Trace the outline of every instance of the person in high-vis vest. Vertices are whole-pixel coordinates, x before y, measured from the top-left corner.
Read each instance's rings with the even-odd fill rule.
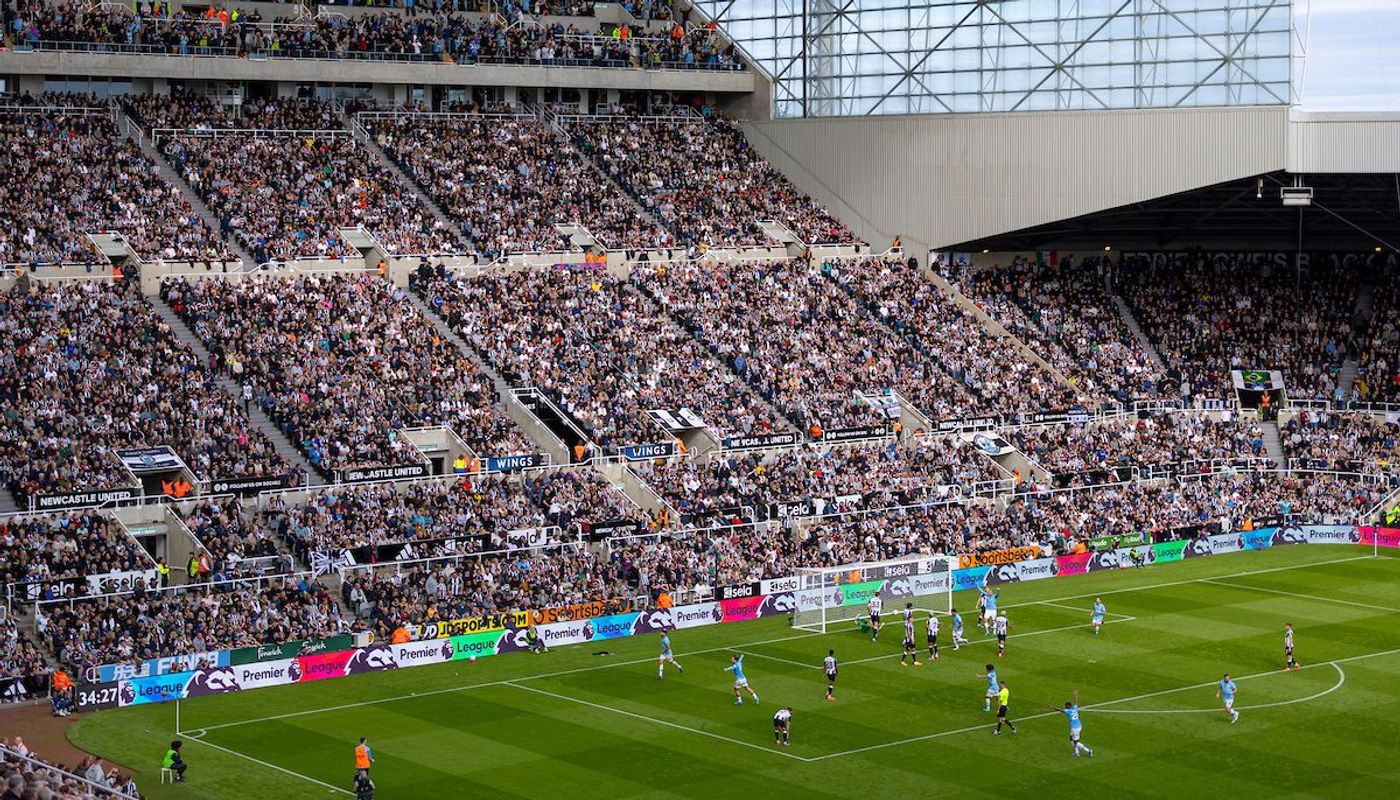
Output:
[[[186,568],[187,574],[187,583],[198,583],[201,569],[200,566],[200,561],[197,554],[191,554],[187,562]]]
[[[467,471],[467,459],[464,454],[460,454],[453,460],[453,470],[455,474],[465,474]]]
[[[159,588],[166,588],[169,584],[170,567],[166,562],[164,556],[157,558],[156,563],[158,574]]]
[[[370,769],[374,763],[374,759],[371,748],[367,743],[366,737],[361,737],[358,744],[355,749],[355,765],[357,782],[360,776],[368,778]]]

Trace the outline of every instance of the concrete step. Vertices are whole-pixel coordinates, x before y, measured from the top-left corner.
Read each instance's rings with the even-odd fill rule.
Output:
[[[248,403],[248,415],[252,423],[266,435],[279,453],[289,464],[302,470],[309,480],[320,473],[305,458],[300,450],[264,412],[257,403]],[[210,353],[199,338],[163,299],[153,298],[152,303],[156,311],[171,327],[177,336],[191,348],[204,364],[209,363]],[[230,376],[220,373],[217,378],[220,385],[234,399],[241,397],[242,389]]]
[[[1145,356],[1152,362],[1159,372],[1166,372],[1166,366],[1155,346],[1140,326],[1133,312],[1124,299],[1117,292],[1112,292],[1111,295],[1120,315],[1134,337]]]
[[[1273,420],[1261,422],[1262,436],[1266,451],[1269,456],[1280,469],[1287,468],[1287,460],[1281,439],[1281,435],[1277,422]]]
[[[139,125],[127,115],[125,127],[129,136],[135,141],[141,150],[156,166],[157,173],[180,192],[182,197],[210,227],[214,231],[222,234],[222,220],[205,203],[203,199],[185,180],[149,138],[140,134]],[[257,262],[249,251],[234,236],[223,236],[231,249],[243,262],[244,270],[256,269]]]
[[[1343,364],[1338,377],[1338,387],[1343,398],[1349,398],[1356,381],[1358,370],[1358,364],[1355,358],[1348,358]]]
[[[26,509],[26,506],[22,506],[12,492],[7,488],[0,486],[0,515],[15,513]]]
[[[1375,283],[1367,280],[1359,289],[1357,294],[1354,319],[1361,324],[1368,324],[1373,316],[1374,306]]]

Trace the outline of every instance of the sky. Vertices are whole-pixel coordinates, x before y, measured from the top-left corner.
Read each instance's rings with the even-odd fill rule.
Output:
[[[1303,34],[1306,18],[1312,21],[1307,44],[1307,59],[1303,74],[1301,108],[1308,111],[1400,110],[1400,0],[1294,0],[1295,20]],[[1311,6],[1307,18],[1302,15]]]

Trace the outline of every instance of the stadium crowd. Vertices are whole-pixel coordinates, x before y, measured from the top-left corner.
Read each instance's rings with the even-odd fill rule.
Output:
[[[1400,461],[1400,426],[1385,417],[1372,414],[1335,412],[1303,409],[1280,425],[1281,440],[1290,464],[1293,468],[1388,474],[1396,474]]]
[[[854,241],[853,233],[811,198],[803,194],[753,150],[736,125],[727,119],[698,120],[678,118],[655,119],[598,117],[568,121],[568,130],[577,138],[583,152],[597,161],[612,177],[630,190],[662,223],[676,233],[682,245],[734,246],[772,243],[756,223],[762,220],[774,220],[788,227],[803,243],[841,243]]]
[[[105,264],[86,234],[113,231],[119,234],[145,259],[215,261],[233,258],[227,246],[180,195],[177,189],[161,180],[156,167],[118,128],[108,113],[94,98],[67,94],[44,94],[0,99],[0,174],[5,174],[5,189],[0,194],[0,264],[78,262]]]
[[[1087,392],[1108,394],[1121,401],[1156,395],[1162,375],[1139,345],[1115,304],[1106,282],[1113,269],[1108,258],[1090,257],[1077,261],[1071,254],[1061,262],[1043,266],[1019,256],[1008,267],[968,273],[959,281],[959,289],[1004,327],[1033,348],[1070,380],[1073,386]]]
[[[720,512],[733,518],[738,508],[749,507],[762,517],[768,504],[812,503],[812,512],[818,515],[899,506],[971,492],[979,483],[1005,479],[994,463],[973,446],[953,437],[922,439],[907,447],[895,443],[834,447],[824,450],[807,446],[767,452],[719,457],[702,466],[684,458],[638,464],[632,467],[650,487],[677,509],[682,523],[705,522]]]
[[[913,342],[977,398],[980,413],[1013,414],[1044,410],[1063,410],[1092,403],[1093,386],[1086,381],[1082,396],[1005,337],[992,332],[977,318],[908,265],[898,260],[871,259],[839,267],[824,265],[887,325]]]
[[[27,688],[34,689],[47,682],[47,677],[50,670],[48,661],[44,653],[29,637],[25,630],[27,626],[7,610],[0,610],[0,679],[17,679],[28,684]],[[35,678],[41,681],[36,685]]]
[[[782,427],[780,421],[732,373],[691,336],[624,283],[600,270],[534,270],[504,274],[489,274],[459,282],[446,273],[417,284],[447,322],[516,385],[537,387],[582,424],[593,441],[604,448],[670,440],[671,435],[647,415],[645,411],[689,409],[720,435],[762,433]]]
[[[633,269],[632,280],[659,300],[667,312],[689,327],[789,418],[813,433],[836,428],[880,424],[884,418],[873,406],[853,395],[893,389],[920,410],[936,419],[976,415],[975,403],[961,385],[915,351],[889,328],[874,320],[835,283],[796,260],[730,263],[697,260],[662,263],[640,263]]]
[[[1203,255],[1183,263],[1156,263],[1145,257],[1124,259],[1118,268],[1118,286],[1170,371],[1180,376],[1179,395],[1188,400],[1234,397],[1230,370],[1251,369],[1281,370],[1290,398],[1336,399],[1337,379],[1342,363],[1353,350],[1351,319],[1355,309],[1355,282],[1324,267],[1295,271],[1246,264],[1235,259],[1212,259]]]
[[[333,276],[253,277],[238,282],[169,280],[162,285],[162,295],[201,338],[219,364],[237,381],[252,381],[260,404],[319,469],[334,470],[353,466],[399,464],[417,460],[416,449],[398,434],[402,428],[435,425],[449,426],[481,457],[534,452],[510,419],[494,408],[494,386],[473,362],[440,337],[405,293],[386,281],[367,276]]]
[[[473,246],[490,260],[505,252],[574,249],[567,236],[556,229],[556,223],[582,224],[606,247],[637,249],[669,246],[669,235],[643,220],[629,199],[589,166],[575,145],[561,138],[550,125],[533,117],[402,114],[387,118],[363,117],[380,145],[420,185],[424,187],[452,218],[466,222]]]
[[[29,749],[22,736],[15,736],[13,741],[0,736],[0,797],[16,800],[109,800],[115,796],[112,792],[121,792],[121,797],[135,800],[145,796],[139,793],[133,773],[124,775],[115,767],[106,767],[98,757],[85,757],[74,767],[59,763],[51,763]]]
[[[463,250],[458,231],[437,218],[412,189],[397,181],[372,152],[349,135],[332,132],[310,136],[242,131],[234,133],[180,134],[169,137],[160,145],[179,173],[221,219],[225,232],[244,242],[258,262],[306,257],[329,259],[359,256],[359,252],[339,235],[339,228],[363,227],[392,253],[437,253]]]
[[[38,620],[39,637],[62,661],[82,673],[85,668],[110,664],[134,664],[153,657],[196,654],[222,649],[329,636],[351,630],[351,623],[343,618],[334,597],[326,587],[304,575],[288,576],[262,588],[236,588],[228,583],[156,592],[140,587],[130,594],[82,602],[47,605]]]
[[[183,521],[199,544],[212,560],[210,576],[236,576],[266,572],[291,573],[294,566],[271,534],[257,524],[253,517],[236,497],[200,499],[191,505],[181,516]],[[269,563],[271,567],[254,567],[250,559],[277,559]]]
[[[134,94],[121,97],[122,105],[143,128],[149,131],[170,130],[194,133],[240,129],[314,131],[343,130],[344,123],[335,107],[326,102],[291,98],[245,98],[240,105],[228,105],[211,96],[189,92],[173,91],[169,94]]]
[[[7,586],[20,582],[33,584],[33,599],[47,598],[48,593],[41,590],[51,582],[63,579],[78,579],[110,573],[147,569],[152,566],[152,559],[115,519],[92,511],[77,511],[72,513],[38,516],[0,518],[0,583]],[[60,592],[59,596],[80,595],[88,593],[84,585],[76,592]]]
[[[1089,425],[1064,425],[1018,428],[1008,435],[1009,440],[1034,461],[1055,474],[1090,472],[1118,467],[1173,465],[1187,462],[1234,461],[1266,457],[1261,428],[1256,424],[1186,413],[1170,413],[1150,417],[1118,419]]]
[[[125,486],[132,480],[114,453],[122,448],[170,445],[200,479],[288,475],[289,468],[267,437],[254,427],[193,353],[155,312],[133,281],[39,285],[26,292],[16,287],[0,295],[0,461],[0,476],[19,495]]]

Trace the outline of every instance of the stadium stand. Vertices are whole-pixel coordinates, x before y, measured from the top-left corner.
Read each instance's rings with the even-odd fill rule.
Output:
[[[1126,259],[1119,269],[1124,296],[1170,369],[1179,375],[1182,398],[1224,398],[1233,396],[1230,369],[1276,369],[1283,372],[1289,397],[1330,400],[1335,396],[1337,375],[1352,348],[1350,320],[1355,309],[1355,284],[1325,266],[1299,271],[1296,276],[1276,276],[1269,267],[1253,268],[1232,260],[1217,261],[1200,258],[1185,265],[1156,265],[1145,259]]]
[[[538,388],[579,421],[596,444],[608,448],[670,439],[669,433],[645,413],[649,410],[689,408],[719,435],[764,433],[785,427],[760,400],[752,396],[738,378],[686,332],[625,283],[600,270],[536,270],[456,280],[447,274],[420,288],[447,322],[516,386]]]
[[[318,275],[283,278],[258,276],[235,283],[211,280],[193,283],[181,279],[164,282],[161,292],[235,380],[247,378],[257,386],[259,403],[320,470],[335,470],[353,466],[407,463],[418,459],[412,444],[398,434],[402,428],[435,425],[449,426],[480,455],[503,455],[534,450],[507,417],[493,409],[493,387],[478,367],[449,343],[442,341],[402,290],[368,276]]]
[[[108,110],[93,98],[63,94],[42,94],[38,96],[0,97],[0,168],[6,176],[6,190],[0,194],[0,263],[44,264],[62,262],[105,264],[85,234],[106,231],[118,232],[145,259],[216,261],[232,258],[230,250],[171,186],[161,181],[153,164],[119,131]]]
[[[1121,401],[1156,395],[1163,375],[1143,351],[1119,313],[1107,284],[1113,271],[1108,258],[1090,257],[1077,261],[1070,254],[1062,264],[1038,265],[1025,258],[1017,258],[1009,267],[966,273],[959,282],[959,288],[1009,331],[1034,348],[1077,387],[1090,394],[1106,393]]]
[[[831,280],[797,260],[732,263],[697,261],[637,265],[631,279],[658,299],[667,312],[678,318],[788,417],[811,431],[880,424],[883,419],[872,406],[852,396],[892,388],[931,419],[976,415],[975,401],[960,384],[920,355],[893,332],[864,313],[855,300]]]
[[[722,118],[704,120],[676,117],[641,118],[566,117],[566,128],[579,140],[581,151],[600,162],[606,172],[635,195],[685,245],[705,243],[714,246],[766,244],[770,241],[756,223],[772,219],[784,225],[804,244],[853,242],[854,234],[819,204],[802,193],[752,149],[735,124]]]
[[[1257,423],[1218,420],[1204,415],[1171,413],[1145,418],[1128,418],[1087,425],[1025,427],[1010,432],[1008,439],[1040,465],[1056,475],[1100,472],[1120,467],[1143,467],[1194,464],[1186,469],[1199,472],[1217,462],[1228,464],[1262,458],[1265,454],[1261,428]]]
[[[113,800],[138,800],[142,797],[131,774],[124,775],[115,767],[105,767],[97,757],[85,757],[72,767],[46,761],[30,750],[19,736],[12,742],[0,736],[0,788],[13,797],[40,800]]]
[[[86,594],[86,585],[54,590],[53,582],[149,568],[152,559],[115,519],[95,512],[81,511],[69,514],[0,518],[0,577],[6,585],[21,583],[32,585],[31,600]]]
[[[642,249],[670,246],[670,237],[638,215],[633,202],[591,168],[574,145],[561,137],[549,124],[533,116],[396,113],[389,116],[360,115],[379,143],[452,217],[469,223],[472,246],[490,259],[507,252],[574,249],[566,236],[554,228],[557,223],[582,224],[604,247]],[[473,142],[472,148],[461,147],[463,141]]]
[[[289,469],[274,447],[218,387],[190,349],[175,337],[131,280],[34,286],[29,292],[17,286],[0,296],[0,364],[0,413],[7,421],[0,433],[0,466],[6,484],[18,495],[122,486],[132,481],[114,453],[119,448],[170,445],[200,479],[284,475]]]
[[[1281,426],[1281,437],[1290,465],[1297,468],[1394,475],[1400,463],[1397,459],[1397,437],[1400,427],[1383,416],[1371,414],[1319,411],[1303,409]]]

